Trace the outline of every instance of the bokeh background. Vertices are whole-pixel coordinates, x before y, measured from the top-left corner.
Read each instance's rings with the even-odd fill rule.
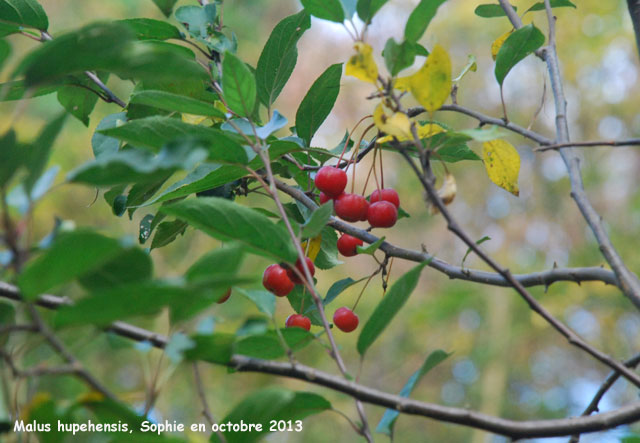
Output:
[[[415,399],[474,409],[516,420],[556,418],[580,414],[608,372],[605,367],[576,350],[536,316],[512,290],[452,280],[426,267],[418,287],[402,311],[368,353],[361,370],[361,383],[396,393],[432,350],[441,349],[454,354],[424,378],[411,395]],[[596,243],[569,194],[570,188],[564,166],[557,152],[535,153],[533,143],[515,136],[510,138],[522,157],[519,199],[490,183],[481,163],[467,161],[448,165],[458,182],[458,194],[450,209],[473,238],[490,237],[482,246],[516,274],[568,266],[606,266]],[[625,1],[579,0],[577,9],[557,8],[559,55],[565,79],[571,136],[575,140],[636,138],[640,132],[638,57]],[[180,365],[156,351],[89,329],[64,330],[61,337],[73,343],[72,350],[125,401],[142,408],[150,381],[157,377],[159,397],[152,413],[156,420],[202,421],[189,365]],[[90,137],[101,118],[119,110],[116,105],[98,102],[88,129],[71,117],[57,142],[50,164],[61,167],[54,188],[39,202],[29,227],[34,242],[51,231],[55,217],[98,229],[110,235],[137,237],[139,220],[148,212],[139,209],[131,220],[117,217],[93,188],[64,184],[64,174],[91,158]],[[451,53],[454,75],[466,64],[469,53],[477,57],[479,69],[459,82],[458,103],[493,116],[501,116],[500,96],[490,52],[491,42],[511,28],[506,18],[481,19],[472,12],[481,1],[451,0],[442,6],[421,42],[428,49],[438,42]],[[543,305],[593,345],[621,360],[639,351],[640,315],[618,290],[600,283],[561,283],[531,290]],[[582,149],[584,183],[596,209],[603,215],[612,239],[631,270],[640,271],[637,236],[640,227],[639,158],[636,147]],[[411,215],[383,234],[396,245],[417,249],[421,247],[453,264],[460,264],[467,248],[448,233],[441,217],[427,214],[419,184],[397,156],[385,153],[385,183],[398,189],[404,209]],[[330,64],[346,61],[352,52],[352,41],[343,26],[315,19],[300,41],[298,65],[275,106],[293,125],[297,106],[315,78]],[[530,56],[508,75],[504,92],[510,119],[553,137],[553,102],[543,62]],[[233,0],[224,5],[224,23],[238,34],[240,56],[254,65],[274,24],[302,8],[296,0]],[[209,403],[215,416],[222,417],[253,388],[275,385],[320,392],[351,418],[357,417],[351,398],[295,381],[254,374],[228,374],[224,367],[202,366]],[[40,0],[49,15],[53,36],[94,21],[138,17],[163,18],[151,0]],[[344,76],[336,107],[314,139],[313,145],[333,148],[360,118],[372,112],[371,88],[354,78]],[[165,315],[136,322],[160,333],[215,329],[233,332],[258,310],[242,297],[232,297],[226,304],[210,308],[193,323],[171,327]],[[505,439],[471,429],[403,415],[396,424],[396,442],[501,442]],[[0,127],[15,127],[20,139],[31,140],[43,124],[63,111],[54,94],[24,102],[0,103]],[[156,276],[177,276],[217,242],[191,229],[168,247],[152,251]],[[327,412],[306,419],[303,433],[272,434],[268,442],[347,442],[357,440],[347,422],[336,413]],[[379,55],[388,37],[400,37],[415,0],[390,0],[376,16],[366,38]],[[333,282],[349,276],[357,280],[376,269],[371,257],[355,257],[335,269],[317,273],[319,291],[324,294]],[[83,392],[85,388],[71,379],[44,380],[28,387],[31,393],[46,389],[65,397]],[[624,381],[618,381],[600,404],[603,412],[636,399],[637,393]],[[335,373],[335,364],[318,344],[299,352],[299,361]],[[356,374],[360,363],[355,347],[357,334],[335,333],[348,367]],[[365,292],[356,312],[365,321],[383,295],[378,277]],[[19,59],[38,44],[21,36],[12,36],[13,56],[1,75],[6,79]],[[633,431],[627,427],[583,437],[583,441],[614,442]],[[476,121],[449,113],[439,113],[436,118],[459,129],[476,127]],[[269,262],[248,256],[243,273],[258,279]],[[52,357],[41,346],[26,343],[26,362],[46,361]],[[125,98],[133,86],[112,76],[109,87]],[[341,296],[342,304],[352,305],[361,288],[355,285]],[[546,33],[546,18],[543,11],[525,15]],[[374,427],[385,410],[367,405],[368,418]],[[414,264],[394,261],[391,282]],[[292,308],[279,299],[278,317],[282,323]],[[473,254],[464,263],[471,268],[487,269]],[[73,297],[83,294],[81,288],[70,286],[58,293]],[[247,203],[273,207],[268,200],[250,196]],[[362,163],[356,187],[361,189],[368,161]],[[513,0],[522,12],[534,1]],[[74,441],[100,441],[95,436],[75,437]],[[388,437],[376,433],[376,441],[386,441]],[[441,177],[444,168],[436,164],[436,173]],[[0,416],[7,416],[2,402]],[[205,437],[192,435],[193,442]]]

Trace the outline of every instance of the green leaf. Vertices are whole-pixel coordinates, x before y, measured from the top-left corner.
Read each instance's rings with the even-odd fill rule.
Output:
[[[177,2],[179,0],[153,0],[153,1],[166,17],[168,17],[172,14],[173,10],[173,8]]]
[[[49,94],[57,91],[60,85],[44,86],[35,88],[28,88],[23,80],[19,80],[17,81],[13,81],[2,83],[0,83],[0,101],[13,101],[22,99],[28,91],[28,96],[33,98]]]
[[[58,102],[72,115],[88,127],[89,123],[89,116],[93,110],[98,100],[99,96],[94,92],[96,87],[87,77],[81,77],[77,79],[77,85],[66,85],[59,88],[57,94]],[[99,77],[106,84],[107,74],[100,74]]]
[[[6,326],[15,324],[15,309],[13,305],[4,302],[0,302],[0,325],[4,325]],[[0,337],[0,346],[4,346],[8,340],[11,334],[2,334]]]
[[[379,248],[385,240],[385,237],[383,236],[373,243],[371,244],[366,247],[356,246],[356,247],[358,254],[362,254],[373,255]]]
[[[310,18],[307,12],[303,10],[297,14],[285,18],[275,26],[263,49],[257,64],[255,76],[256,77],[258,97],[263,104],[268,107],[275,101],[290,77],[296,64],[298,55],[297,43],[302,35],[311,25]]]
[[[271,387],[253,392],[243,399],[221,422],[239,423],[243,421],[247,423],[262,424],[261,431],[225,432],[225,437],[228,443],[252,443],[260,440],[263,435],[269,432],[269,425],[272,420],[296,421],[332,408],[331,404],[324,398],[314,393],[306,392],[296,392],[280,388]]]
[[[137,146],[148,147],[156,150],[166,145],[167,143],[181,139],[202,142],[209,152],[209,158],[214,161],[237,163],[247,163],[247,156],[244,148],[219,130],[198,125],[192,125],[171,117],[159,116],[154,116],[131,121],[116,127],[100,130],[101,134],[119,139]]]
[[[57,117],[50,121],[42,130],[34,142],[31,144],[28,157],[25,163],[28,173],[23,182],[27,191],[30,192],[38,179],[42,174],[49,160],[52,147],[66,120],[66,114],[62,113]]]
[[[174,26],[166,22],[147,18],[135,18],[115,21],[115,23],[123,24],[131,28],[135,34],[137,39],[142,40],[157,40],[178,39],[182,38],[180,31]]]
[[[0,139],[0,187],[5,186],[14,175],[25,160],[25,151],[21,146],[17,144],[15,132],[10,128]]]
[[[203,101],[186,96],[171,93],[163,91],[150,90],[147,90],[132,94],[129,104],[137,104],[149,106],[168,111],[215,117],[225,119],[226,117],[224,113],[218,109],[214,107],[213,103]]]
[[[320,234],[326,225],[332,214],[333,210],[333,202],[328,202],[322,205],[314,211],[309,219],[303,226],[302,235],[305,238],[313,238]]]
[[[501,87],[505,78],[511,69],[520,61],[544,44],[545,38],[541,31],[532,24],[529,24],[513,32],[505,41],[498,52],[496,59],[495,76]]]
[[[35,28],[42,31],[46,31],[49,25],[47,16],[41,5],[36,0],[0,0],[0,18],[3,22],[21,26]]]
[[[340,81],[342,73],[342,64],[334,64],[328,68],[318,77],[309,90],[302,101],[296,113],[296,127],[298,136],[302,138],[305,142],[306,146],[310,146],[311,140],[318,129],[332,110],[340,90]]]
[[[14,74],[24,73],[27,86],[56,82],[70,74],[79,74],[87,70],[111,72],[124,79],[136,79],[152,81],[174,81],[178,77],[206,80],[208,75],[205,69],[198,64],[192,51],[184,47],[159,41],[137,41],[131,28],[125,25],[116,23],[103,23],[89,25],[76,31],[65,34],[42,45],[27,55]]]
[[[324,270],[332,268],[343,263],[338,257],[337,242],[338,238],[336,232],[330,226],[326,226],[322,231],[322,242],[320,251],[314,263],[317,268]]]
[[[60,234],[55,240],[52,246],[39,256],[27,263],[24,270],[17,280],[24,299],[32,300],[44,292],[55,288],[102,266],[122,252],[122,245],[118,240],[106,237],[91,231],[79,230]]]
[[[345,18],[347,19],[351,19],[356,14],[356,10],[357,0],[339,0],[342,5],[345,14]]]
[[[460,144],[458,145],[450,145],[439,148],[436,152],[436,157],[443,161],[452,163],[464,160],[482,160],[479,156],[465,144]]]
[[[256,358],[269,359],[276,359],[286,355],[286,351],[283,347],[279,337],[275,331],[268,331],[265,333],[257,335],[252,335],[239,339],[235,345],[234,352],[238,354],[245,355]],[[313,334],[301,328],[287,328],[280,330],[285,342],[293,350],[297,350],[301,349],[312,342],[314,338]]]
[[[385,63],[392,76],[394,76],[402,70],[412,65],[416,55],[415,46],[413,43],[406,40],[399,44],[395,40],[394,38],[389,38],[386,43],[383,53]]]
[[[197,335],[190,337],[195,345],[193,348],[189,349],[184,352],[184,357],[189,360],[200,360],[218,364],[227,364],[230,360],[232,356],[235,336],[231,334],[217,333],[209,335]]]
[[[180,220],[175,220],[170,222],[163,222],[158,225],[151,245],[151,249],[156,249],[167,245],[174,241],[179,235],[183,235],[188,225],[187,223]]]
[[[248,117],[252,115],[255,106],[256,96],[256,81],[254,76],[245,63],[230,52],[226,52],[222,64],[222,83],[223,91],[227,106],[232,110],[241,116]]]
[[[374,16],[378,11],[388,0],[358,0],[356,8],[358,15],[362,21],[366,23],[370,23]]]
[[[303,6],[308,13],[318,18],[335,22],[340,23],[344,22],[345,17],[343,8],[339,0],[300,0]]]
[[[256,135],[260,138],[264,140],[268,138],[272,133],[286,126],[288,121],[278,110],[274,110],[273,114],[271,118],[268,123],[263,126],[256,128]],[[288,143],[279,140],[273,143],[279,144]]]
[[[243,296],[248,299],[256,305],[260,311],[264,313],[270,317],[273,317],[275,313],[276,303],[275,295],[268,291],[264,290],[245,290],[237,287],[237,292]]]
[[[461,266],[463,269],[465,261],[468,256],[472,251],[472,249],[473,248],[469,247],[466,252],[461,262]],[[491,237],[487,236],[485,236],[475,242],[477,243],[475,244],[479,245],[489,240],[491,240]]]
[[[429,24],[435,15],[440,5],[447,0],[421,0],[420,2],[412,12],[409,17],[406,24],[404,34],[406,40],[413,42],[417,42],[422,36],[426,30]]]
[[[474,13],[478,16],[485,18],[501,17],[506,16],[506,14],[503,9],[499,4],[484,4],[476,7]],[[514,11],[517,11],[517,7],[513,6]]]
[[[96,128],[91,140],[92,148],[95,157],[98,158],[103,155],[109,153],[116,153],[119,149],[120,143],[117,138],[107,136],[101,133],[100,131],[117,127],[127,121],[126,114],[125,112],[118,112],[120,113],[111,114],[103,118]]]
[[[12,48],[8,41],[4,40],[0,40],[0,72],[2,68],[8,57],[10,56]]]
[[[200,280],[205,280],[214,276],[221,275],[234,275],[242,263],[244,252],[240,245],[232,243],[223,247],[212,250],[201,257],[186,271],[185,276],[188,282],[194,282]]]
[[[186,200],[162,207],[161,211],[182,219],[211,236],[224,241],[234,239],[246,245],[253,253],[291,263],[295,262],[297,254],[287,233],[281,225],[277,225],[264,215],[223,198],[209,197],[203,197],[190,200]]]
[[[204,6],[205,7],[193,5],[183,6],[177,9],[175,15],[177,20],[181,22],[191,35],[197,38],[207,39],[214,27],[216,16],[216,9],[215,4],[211,3]]]
[[[550,0],[550,5],[552,8],[559,7],[568,7],[577,8],[575,4],[568,0]],[[532,6],[525,12],[545,10],[545,2],[541,1],[536,3]]]
[[[140,244],[144,244],[150,236],[152,231],[151,226],[154,218],[154,214],[146,214],[141,220],[139,224],[139,237],[138,239]]]
[[[148,253],[136,247],[131,247],[122,250],[118,255],[99,267],[82,276],[77,280],[88,290],[95,291],[110,288],[119,284],[133,283],[151,279],[153,272],[153,263]]]
[[[68,182],[85,183],[100,187],[126,183],[130,183],[142,181],[152,181],[180,169],[189,170],[206,157],[206,151],[195,144],[188,142],[182,143],[169,143],[157,156],[147,151],[130,149],[103,155],[95,160],[86,163],[70,172],[67,177]]]
[[[498,138],[504,138],[508,135],[507,131],[496,125],[491,125],[489,126],[484,126],[481,128],[477,128],[462,130],[457,131],[456,134],[462,134],[473,139],[473,140],[482,142],[494,140]]]
[[[139,181],[133,185],[130,189],[126,199],[126,207],[128,208],[129,218],[131,219],[138,207],[145,202],[155,194],[173,174],[173,171],[169,171],[164,174],[160,174],[152,180],[147,180]]]
[[[441,350],[436,350],[431,353],[420,368],[415,372],[412,375],[404,386],[399,395],[404,398],[408,398],[416,385],[424,375],[451,355],[451,354]],[[400,414],[397,410],[391,409],[387,409],[384,414],[377,427],[376,432],[392,436],[395,422]]]
[[[146,281],[129,284],[109,287],[92,293],[88,296],[79,300],[73,305],[63,307],[57,311],[54,321],[55,327],[64,327],[86,325],[105,326],[117,320],[140,316],[154,315],[161,311],[165,306],[184,303],[184,300],[193,300],[197,293],[193,288],[178,286],[156,281]]]
[[[417,285],[422,270],[429,262],[422,262],[397,280],[386,293],[364,326],[358,338],[357,347],[359,353],[362,357],[367,350],[384,330],[406,302]]]

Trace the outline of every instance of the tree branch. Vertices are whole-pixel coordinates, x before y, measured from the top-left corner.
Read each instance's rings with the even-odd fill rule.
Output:
[[[561,143],[557,143],[545,146],[541,146],[534,149],[535,152],[542,152],[550,150],[556,150],[560,148],[571,147],[588,147],[611,146],[615,147],[622,146],[636,146],[640,145],[640,139],[630,139],[626,140],[620,140],[598,141],[576,142]]]
[[[504,277],[497,273],[459,267],[450,264],[432,255],[425,252],[401,248],[385,241],[381,244],[380,248],[386,255],[417,262],[429,261],[428,266],[446,275],[450,278],[497,286],[510,287],[511,285]],[[613,272],[599,267],[586,267],[582,268],[557,268],[547,271],[524,274],[517,274],[512,276],[525,287],[536,286],[550,286],[553,282],[566,281],[578,283],[586,281],[601,281],[607,284],[617,285],[616,277]],[[364,230],[355,227],[332,216],[328,224],[339,231],[356,237],[370,244],[375,243],[379,238]],[[315,210],[319,206],[301,190],[288,185],[276,179],[277,188],[303,204],[311,210]]]
[[[307,383],[316,384],[351,396],[364,402],[396,410],[402,413],[426,417],[441,421],[480,429],[514,438],[525,438],[563,436],[574,434],[601,431],[640,420],[640,402],[635,402],[611,412],[585,417],[550,420],[518,421],[508,420],[460,408],[447,407],[406,398],[380,391],[298,363],[295,364],[257,359],[234,354],[227,365],[241,372],[256,372],[298,379]],[[139,342],[147,342],[160,349],[164,349],[168,343],[167,337],[121,321],[112,324],[107,330],[120,336]],[[34,303],[45,308],[54,309],[69,304],[69,300],[47,294],[37,299]],[[0,295],[18,301],[22,301],[18,289],[5,283],[0,288]],[[8,290],[13,293],[10,297]]]

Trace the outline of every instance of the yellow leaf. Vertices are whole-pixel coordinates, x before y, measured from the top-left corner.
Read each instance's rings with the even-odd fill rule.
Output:
[[[182,120],[183,122],[191,124],[198,125],[200,124],[209,118],[210,117],[194,115],[192,114],[183,113],[181,114]]]
[[[378,74],[378,68],[372,55],[372,47],[366,43],[360,42],[355,42],[354,49],[356,50],[356,54],[351,57],[347,63],[345,71],[346,75],[353,76],[363,81],[375,84],[377,82]]]
[[[307,240],[301,244],[302,249],[307,251],[307,255],[314,263],[321,248],[322,238],[320,234],[319,236],[312,238],[309,245],[307,250]]]
[[[382,102],[376,108],[373,115],[374,123],[379,130],[386,133],[390,136],[394,136],[400,140],[404,139],[405,140],[412,138],[411,133],[411,123],[408,116],[405,114],[400,112],[396,112],[390,115],[386,114]]]
[[[498,37],[492,44],[491,47],[491,54],[494,61],[495,61],[498,53],[500,49],[508,37],[513,33],[513,29]]]
[[[433,123],[418,126],[417,129],[418,135],[420,139],[428,138],[434,135],[443,132],[447,132],[440,125]],[[377,139],[377,143],[382,144],[393,140],[392,136],[388,135]],[[412,137],[403,136],[397,137],[398,141],[408,141],[413,139]]]
[[[435,111],[441,107],[447,99],[451,91],[452,82],[451,77],[451,62],[448,53],[440,45],[436,45],[426,60],[424,65],[417,72],[410,76],[397,79],[394,84],[394,88],[404,91],[408,90],[425,109],[428,113]]]
[[[516,149],[510,143],[499,139],[483,143],[483,159],[486,170],[491,181],[509,192],[517,196],[519,195],[518,180],[520,165],[520,157]]]
[[[444,178],[441,186],[437,193],[440,198],[445,206],[450,204],[454,199],[456,195],[457,191],[457,187],[455,177],[451,173],[447,173]],[[433,215],[437,214],[439,211],[438,207],[431,202],[429,202],[429,212]]]

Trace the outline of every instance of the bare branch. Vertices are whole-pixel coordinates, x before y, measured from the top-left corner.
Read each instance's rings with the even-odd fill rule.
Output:
[[[630,139],[626,140],[620,140],[598,141],[576,142],[558,143],[545,146],[541,146],[533,150],[537,152],[542,152],[550,150],[556,150],[560,148],[573,147],[591,147],[610,146],[614,147],[625,146],[636,146],[640,145],[640,139]]]
[[[450,264],[430,254],[420,251],[401,248],[385,241],[381,245],[380,250],[391,257],[395,257],[417,262],[429,261],[428,266],[443,273],[453,279],[458,279],[496,286],[509,287],[512,285],[504,277],[497,273],[459,267]],[[601,281],[607,284],[617,285],[617,281],[614,273],[600,267],[587,267],[583,268],[555,268],[548,271],[512,275],[517,280],[525,287],[536,286],[550,286],[553,282],[566,281],[578,283],[589,281]],[[355,227],[332,216],[329,225],[339,231],[356,237],[370,244],[375,243],[379,238],[364,230]],[[276,179],[276,186],[282,191],[312,210],[319,206],[301,190],[288,185]]]

